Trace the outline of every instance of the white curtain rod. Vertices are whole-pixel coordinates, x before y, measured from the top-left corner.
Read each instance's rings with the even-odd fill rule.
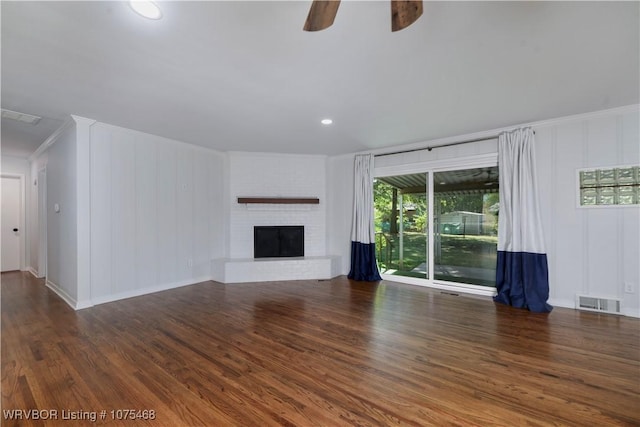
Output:
[[[425,150],[430,151],[435,148],[440,148],[454,146],[471,143],[485,141],[495,139],[500,135],[496,135],[491,137],[486,137],[480,138],[461,141],[426,147],[393,152],[378,154],[374,155],[374,157],[380,157],[398,154],[401,154]]]

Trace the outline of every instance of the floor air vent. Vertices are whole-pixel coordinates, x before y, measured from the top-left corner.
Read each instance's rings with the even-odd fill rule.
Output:
[[[577,309],[591,311],[608,313],[615,314],[621,314],[620,305],[620,300],[608,298],[592,297],[594,296],[577,295],[576,301]]]

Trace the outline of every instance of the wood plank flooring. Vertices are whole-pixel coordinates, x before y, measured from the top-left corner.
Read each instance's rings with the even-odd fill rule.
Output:
[[[535,314],[495,304],[489,299],[443,294],[435,290],[386,282],[378,284],[351,282],[343,277],[328,281],[299,281],[225,285],[211,281],[75,312],[29,273],[2,273],[1,295],[2,345],[2,425],[35,425],[272,426],[438,426],[447,425],[476,426],[566,425],[577,426],[640,425],[640,320],[557,308],[551,314]],[[24,418],[30,409],[58,411],[56,420],[9,420],[7,411],[20,410]],[[62,419],[66,414],[83,420]],[[94,424],[89,418],[94,411],[97,419]]]

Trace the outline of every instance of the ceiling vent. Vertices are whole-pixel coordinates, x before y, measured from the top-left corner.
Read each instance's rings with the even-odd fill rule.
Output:
[[[606,313],[615,314],[621,314],[621,301],[617,299],[596,297],[583,295],[576,295],[576,308],[582,310]]]
[[[36,116],[24,113],[17,112],[5,109],[2,109],[2,118],[13,119],[25,123],[34,125],[38,123],[41,119],[41,117]]]

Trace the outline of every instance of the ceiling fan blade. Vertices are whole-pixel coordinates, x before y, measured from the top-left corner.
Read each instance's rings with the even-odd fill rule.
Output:
[[[340,0],[313,0],[307,19],[304,26],[304,31],[318,31],[323,30],[329,27],[333,24],[340,2]]]
[[[413,24],[423,13],[423,0],[391,0],[392,26],[392,30],[393,32],[401,30]]]

